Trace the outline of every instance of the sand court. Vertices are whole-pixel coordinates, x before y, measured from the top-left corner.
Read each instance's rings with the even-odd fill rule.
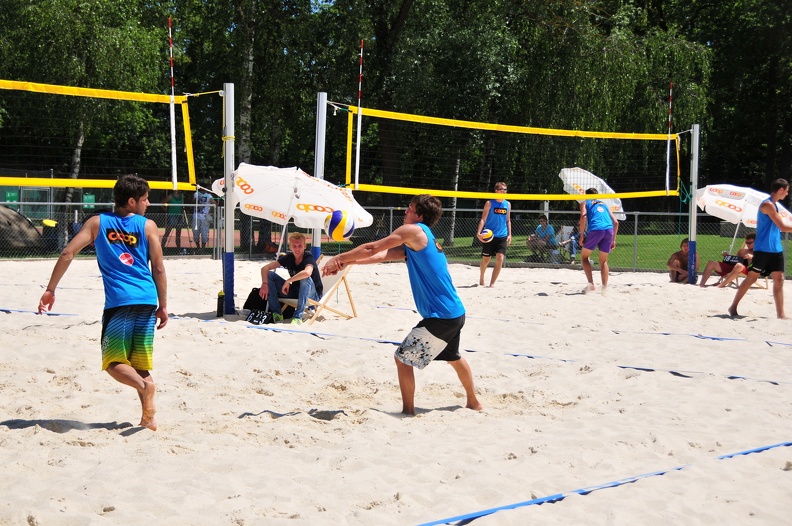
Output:
[[[472,368],[483,411],[464,410],[465,396],[451,367],[437,362],[416,373],[416,418],[403,417],[392,351],[418,321],[403,263],[355,267],[348,275],[359,316],[347,321],[325,312],[312,326],[251,325],[241,316],[215,317],[216,295],[222,287],[221,262],[202,259],[167,260],[170,321],[155,337],[156,433],[139,427],[138,395],[100,371],[102,287],[95,261],[74,261],[57,292],[54,316],[33,315],[54,261],[3,262],[0,289],[0,471],[0,524],[140,523],[141,519],[161,524],[423,524],[463,517],[478,525],[601,523],[620,524],[719,523],[786,524],[792,512],[788,489],[792,483],[792,337],[790,322],[776,319],[771,291],[751,290],[741,304],[739,319],[725,315],[735,290],[669,285],[666,274],[612,272],[608,296],[582,294],[583,272],[569,269],[504,269],[495,288],[477,287],[479,267],[451,265],[451,273],[468,313],[460,347]],[[236,261],[237,305],[260,283],[259,263]]]

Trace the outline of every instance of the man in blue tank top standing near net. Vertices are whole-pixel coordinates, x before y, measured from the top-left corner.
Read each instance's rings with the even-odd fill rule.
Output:
[[[770,197],[762,202],[757,213],[757,227],[753,258],[749,266],[746,278],[742,281],[728,310],[730,316],[738,316],[737,308],[740,301],[760,276],[764,277],[771,276],[773,281],[773,294],[778,319],[785,319],[783,288],[785,273],[783,250],[780,232],[792,232],[792,226],[781,217],[778,211],[777,202],[786,198],[789,193],[789,183],[784,179],[776,179],[771,185]]]
[[[155,431],[158,427],[155,418],[155,386],[150,371],[153,367],[153,346],[154,328],[162,329],[168,321],[167,304],[167,284],[157,224],[143,216],[149,204],[149,184],[137,175],[124,175],[114,185],[115,212],[101,214],[90,218],[62,252],[54,268],[45,292],[41,298],[38,310],[40,314],[51,309],[55,301],[55,290],[74,258],[84,247],[93,242],[105,292],[105,304],[102,319],[101,347],[102,351],[102,367],[117,381],[137,390],[142,408],[141,426]]]
[[[581,256],[581,262],[587,281],[587,285],[583,292],[585,294],[593,292],[595,288],[593,281],[593,270],[589,258],[594,250],[599,250],[599,258],[601,281],[602,286],[601,291],[602,295],[607,295],[609,272],[608,258],[610,253],[615,247],[619,223],[607,204],[603,201],[596,198],[590,198],[580,203],[580,219],[579,223],[580,241],[582,245]],[[598,193],[595,188],[586,189],[586,194],[593,195]]]
[[[491,199],[486,202],[477,229],[477,238],[482,244],[482,259],[480,265],[480,275],[479,286],[485,286],[485,273],[493,255],[495,255],[495,265],[491,277],[489,287],[494,287],[504,262],[507,248],[512,242],[510,213],[512,205],[503,197],[502,199]],[[507,193],[507,186],[505,182],[497,182],[494,187],[495,192],[501,193]],[[491,230],[492,238],[488,240],[482,237],[482,232],[485,228]]]
[[[323,268],[323,274],[334,274],[349,264],[367,264],[391,261],[406,260],[411,287],[417,309],[423,318],[404,340],[394,354],[403,404],[403,414],[415,415],[414,399],[415,385],[414,368],[422,369],[433,360],[446,361],[454,368],[466,393],[466,409],[481,410],[482,406],[477,399],[471,370],[467,362],[459,353],[460,333],[465,321],[465,309],[453,285],[445,256],[430,229],[442,215],[442,207],[438,198],[423,193],[414,197],[405,212],[404,225],[396,229],[387,237],[377,241],[364,244],[348,252],[340,254],[330,259]]]

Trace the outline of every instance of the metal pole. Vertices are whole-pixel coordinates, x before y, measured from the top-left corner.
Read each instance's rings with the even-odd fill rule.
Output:
[[[635,212],[634,226],[633,247],[633,271],[637,271],[637,262],[638,244],[638,240],[639,224],[638,226],[639,218],[639,212]]]
[[[688,269],[688,282],[694,285],[697,281],[697,272],[696,261],[697,257],[696,244],[697,217],[695,200],[698,184],[698,176],[700,128],[700,124],[694,124],[692,129],[691,142],[690,191],[691,197],[689,205],[689,246]]]
[[[317,98],[317,106],[315,148],[315,153],[314,176],[319,179],[324,179],[325,153],[326,129],[327,105],[327,92],[319,92]],[[312,236],[312,245],[311,252],[314,258],[318,259],[321,254],[321,229],[314,229]]]
[[[224,155],[224,175],[226,192],[225,201],[225,235],[223,265],[223,288],[225,297],[224,308],[224,313],[235,313],[234,288],[234,251],[235,247],[234,212],[235,203],[231,196],[234,186],[233,178],[235,161],[234,153],[235,143],[234,132],[234,83],[225,83],[223,87],[224,120],[223,127]]]

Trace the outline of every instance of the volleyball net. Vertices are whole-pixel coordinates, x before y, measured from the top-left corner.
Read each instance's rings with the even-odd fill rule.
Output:
[[[74,87],[5,80],[0,80],[0,187],[59,187],[112,188],[120,174],[135,173],[147,179],[152,189],[169,189],[194,190],[196,181],[187,97]],[[181,112],[170,113],[171,105],[180,106]],[[171,118],[175,119],[175,138],[171,132]],[[52,177],[41,177],[40,173],[49,173]]]
[[[576,198],[564,191],[560,173],[562,169],[577,167],[597,175],[613,188],[615,198],[678,196],[680,180],[680,139],[678,134],[622,133],[538,128],[448,119],[339,105],[330,102],[335,108],[347,110],[346,163],[346,184],[359,191],[414,195],[427,192],[437,196],[482,199],[501,197],[493,192],[494,182],[503,181],[509,185],[509,200],[571,200]],[[359,110],[362,116],[359,145],[354,139]]]

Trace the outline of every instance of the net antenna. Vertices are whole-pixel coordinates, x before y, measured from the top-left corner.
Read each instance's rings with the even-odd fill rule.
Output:
[[[168,18],[168,31],[170,58],[170,77],[171,83],[170,108],[170,122],[171,144],[172,177],[173,189],[177,189],[177,169],[176,146],[175,106],[175,92],[174,69],[173,47],[172,30],[172,20],[170,16]]]
[[[357,134],[356,138],[357,142],[355,174],[355,183],[354,188],[357,189],[359,180],[360,156],[361,140],[362,118],[362,109],[361,105],[362,97],[362,80],[363,76],[362,72],[363,64],[363,60],[364,40],[361,39],[360,46],[359,73],[358,104],[358,111]]]
[[[673,82],[671,82],[669,89],[669,96],[668,119],[668,126],[667,135],[668,133],[666,156],[667,160],[666,171],[666,193],[669,194],[670,192],[670,158],[671,144],[672,122],[672,111],[673,89]]]

